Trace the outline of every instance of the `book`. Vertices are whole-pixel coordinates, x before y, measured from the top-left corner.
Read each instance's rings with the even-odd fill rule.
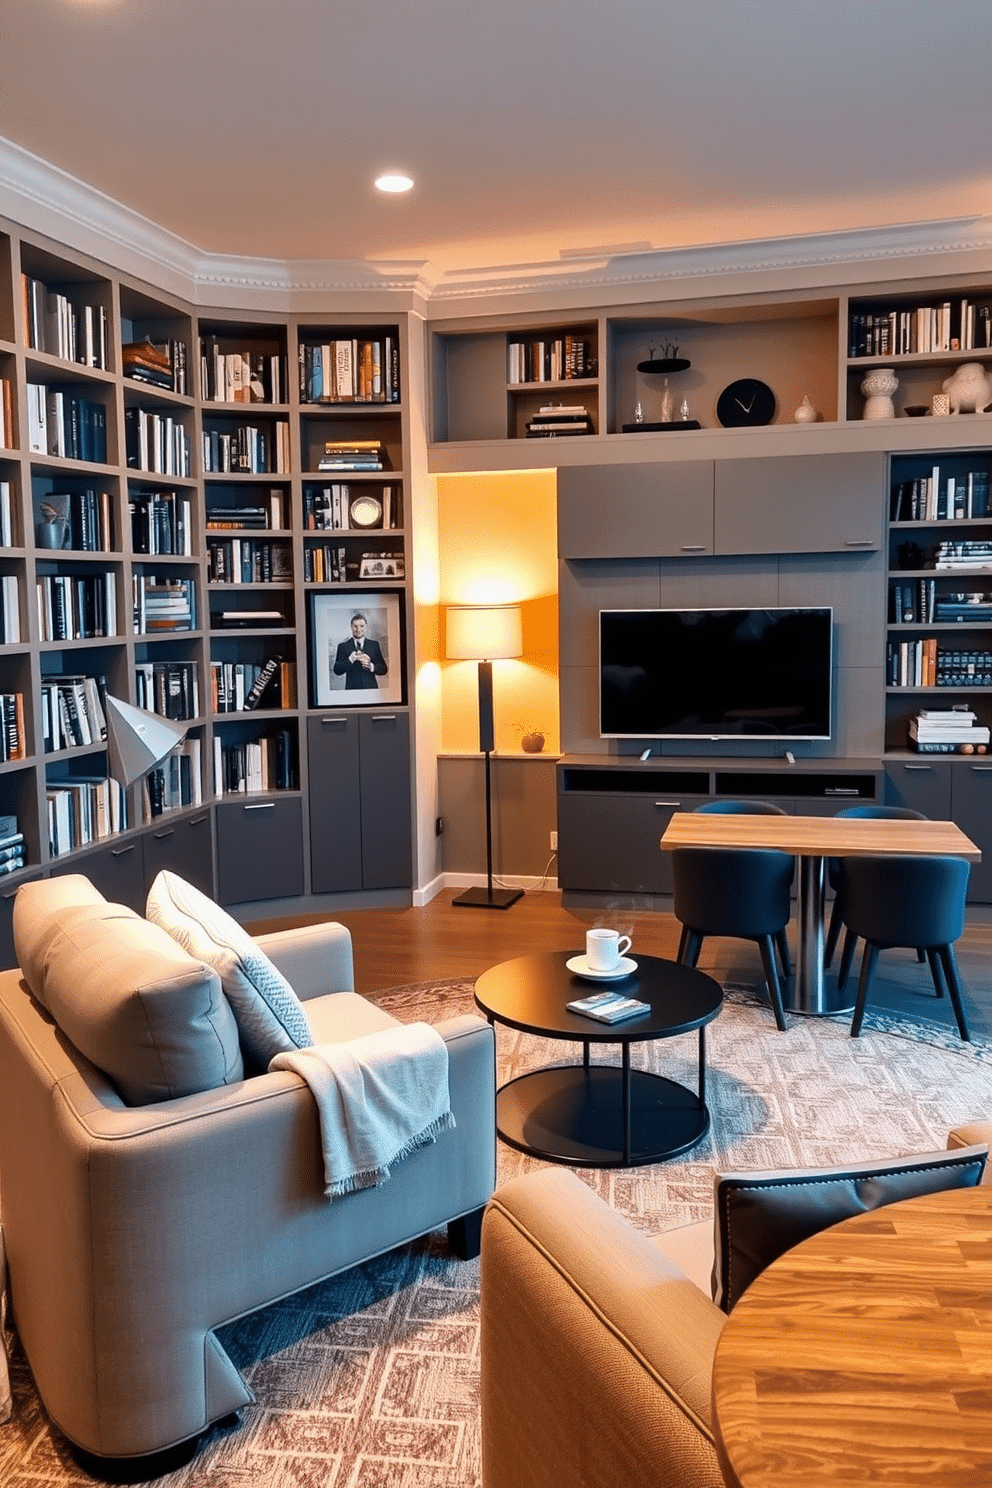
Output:
[[[245,697],[243,706],[245,711],[251,711],[259,706],[264,694],[281,666],[282,658],[278,656],[272,656],[267,659],[248,691]]]
[[[566,1005],[569,1010],[604,1023],[612,1024],[651,1011],[651,1005],[619,993],[604,992],[571,1001]]]

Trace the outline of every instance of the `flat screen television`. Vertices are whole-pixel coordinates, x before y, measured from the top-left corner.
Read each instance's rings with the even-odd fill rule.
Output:
[[[833,616],[830,607],[780,607],[770,608],[601,610],[600,615],[600,732],[603,737],[645,739],[823,740],[831,737]]]

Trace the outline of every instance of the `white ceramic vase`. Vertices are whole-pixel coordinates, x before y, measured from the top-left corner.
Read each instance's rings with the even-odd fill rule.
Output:
[[[877,368],[867,373],[861,383],[861,392],[867,397],[862,417],[867,420],[896,417],[892,396],[899,386],[898,378],[891,368]]]

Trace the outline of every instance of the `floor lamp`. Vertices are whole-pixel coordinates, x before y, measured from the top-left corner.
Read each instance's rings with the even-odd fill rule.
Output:
[[[496,605],[449,605],[446,614],[446,654],[449,659],[478,660],[479,723],[480,749],[485,757],[487,888],[472,887],[453,899],[453,905],[505,910],[522,897],[523,890],[493,889],[492,850],[491,753],[494,747],[493,685],[492,660],[519,657],[522,653],[521,609],[515,604]]]
[[[166,758],[173,748],[184,739],[189,724],[177,722],[139,708],[108,694],[104,697],[107,732],[108,774],[126,789]]]

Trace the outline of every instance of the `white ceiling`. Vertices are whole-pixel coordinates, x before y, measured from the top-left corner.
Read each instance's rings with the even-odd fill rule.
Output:
[[[0,3],[0,134],[208,252],[280,259],[429,259],[442,270],[553,260],[584,249],[681,246],[987,215],[992,203],[992,4],[984,0],[471,0],[17,0]],[[382,198],[370,188],[373,175],[391,164],[407,168],[418,184],[406,198]]]

